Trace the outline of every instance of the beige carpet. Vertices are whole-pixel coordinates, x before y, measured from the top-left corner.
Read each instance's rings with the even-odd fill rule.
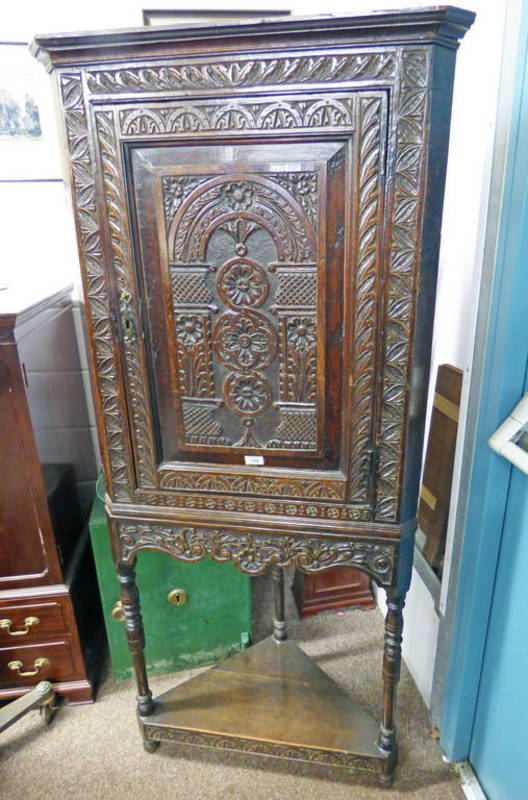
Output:
[[[224,753],[204,751],[199,760],[164,744],[152,756],[144,752],[135,719],[135,688],[132,682],[116,683],[109,677],[104,678],[95,705],[60,707],[48,729],[35,711],[6,731],[0,739],[0,799],[7,800],[165,800],[320,800],[327,797],[336,800],[377,800],[390,797],[411,800],[464,800],[458,780],[450,767],[442,762],[440,749],[431,736],[426,709],[407,670],[403,667],[398,700],[398,722],[400,749],[400,765],[394,787],[388,790],[365,778],[351,777],[344,770],[339,780],[300,764],[294,771],[273,760],[242,765]],[[331,611],[299,623],[288,591],[289,632],[302,648],[367,710],[378,717],[381,700],[381,658],[383,638],[383,620],[379,611],[348,610],[343,616]],[[271,632],[269,577],[253,580],[254,612],[254,640],[259,640]],[[197,671],[152,678],[151,687],[155,696]]]

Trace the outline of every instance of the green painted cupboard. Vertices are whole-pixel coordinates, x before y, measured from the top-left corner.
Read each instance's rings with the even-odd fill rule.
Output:
[[[142,552],[138,557],[137,578],[140,589],[146,637],[146,658],[148,667],[152,674],[160,674],[217,662],[242,649],[248,644],[251,634],[251,606],[250,579],[236,570],[231,563],[219,564],[207,559],[198,564],[187,564],[176,562],[157,552]],[[132,660],[127,646],[124,624],[119,618],[119,585],[112,559],[103,501],[96,495],[90,518],[90,533],[95,560],[113,673],[116,681],[133,677]],[[179,589],[187,593],[187,601],[182,605],[172,605],[168,600],[169,593]]]

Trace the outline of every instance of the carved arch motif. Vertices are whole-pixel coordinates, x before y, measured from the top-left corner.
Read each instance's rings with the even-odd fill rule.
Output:
[[[184,263],[203,262],[209,240],[216,230],[230,221],[245,220],[265,228],[273,239],[279,261],[313,261],[316,257],[316,244],[313,224],[302,207],[291,194],[276,183],[260,175],[244,176],[243,182],[234,181],[232,177],[223,175],[205,179],[187,195],[169,223],[167,235],[169,258]],[[241,199],[237,200],[237,192],[241,193]]]

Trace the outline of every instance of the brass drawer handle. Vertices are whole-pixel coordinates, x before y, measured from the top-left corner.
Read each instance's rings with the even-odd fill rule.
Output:
[[[22,677],[31,677],[37,675],[41,669],[49,665],[49,659],[44,657],[43,658],[39,658],[34,661],[34,669],[30,671],[22,671],[23,665],[22,661],[12,661],[7,664],[8,668],[18,673]]]
[[[7,631],[8,634],[12,636],[21,636],[26,635],[30,632],[31,628],[39,624],[40,621],[38,617],[31,616],[26,618],[24,622],[25,626],[23,629],[14,631],[11,630],[12,620],[5,618],[0,620],[0,629]]]

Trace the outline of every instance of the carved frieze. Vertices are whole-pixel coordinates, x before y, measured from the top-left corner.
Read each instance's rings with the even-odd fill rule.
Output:
[[[158,727],[151,724],[143,724],[143,730],[147,741],[161,742],[165,741],[201,747],[208,747],[256,755],[271,756],[315,764],[346,768],[355,771],[378,773],[379,769],[379,759],[374,758],[370,760],[364,756],[357,756],[348,752],[296,746],[287,744],[212,733],[203,733],[187,729],[176,728]]]
[[[121,559],[128,562],[141,549],[157,549],[185,562],[195,562],[203,560],[207,556],[219,563],[231,560],[237,569],[249,575],[260,575],[273,565],[287,567],[293,564],[303,572],[313,573],[338,565],[352,566],[367,573],[381,586],[390,586],[395,565],[395,548],[398,543],[369,541],[364,538],[340,540],[328,537],[312,539],[293,536],[231,533],[219,530],[138,523],[118,522],[118,530]]]
[[[352,130],[355,124],[354,113],[355,97],[349,95],[335,95],[322,99],[272,98],[260,101],[239,99],[212,103],[198,100],[151,105],[143,105],[139,108],[119,112],[119,124],[122,137],[145,137],[152,138],[173,133],[183,137],[210,131],[276,131],[303,128],[314,130],[345,129]]]
[[[216,494],[203,494],[197,489],[187,494],[161,492],[155,493],[142,492],[137,499],[141,504],[175,507],[187,509],[201,509],[251,514],[255,513],[282,516],[289,519],[296,518],[342,521],[369,522],[373,519],[373,513],[371,507],[363,505],[335,504],[307,500],[301,501],[296,499],[286,500],[279,500],[271,496],[263,498],[258,497],[248,499],[244,496]],[[285,492],[283,496],[287,497],[289,493]]]
[[[179,63],[175,61],[152,65],[115,69],[107,68],[87,71],[88,88],[92,95],[155,93],[175,92],[185,90],[218,90],[257,86],[330,82],[334,83],[361,80],[386,80],[395,76],[397,61],[396,52],[386,49],[381,52],[364,52],[282,57],[276,55],[219,60],[199,59]]]
[[[273,497],[287,497],[305,499],[330,500],[341,501],[345,499],[345,480],[337,481],[329,478],[317,479],[312,477],[297,479],[290,475],[288,478],[268,477],[261,475],[248,475],[230,474],[228,470],[223,470],[222,474],[184,471],[180,469],[174,471],[165,469],[160,472],[160,488],[180,490],[191,490],[225,493],[257,495],[269,495]]]

